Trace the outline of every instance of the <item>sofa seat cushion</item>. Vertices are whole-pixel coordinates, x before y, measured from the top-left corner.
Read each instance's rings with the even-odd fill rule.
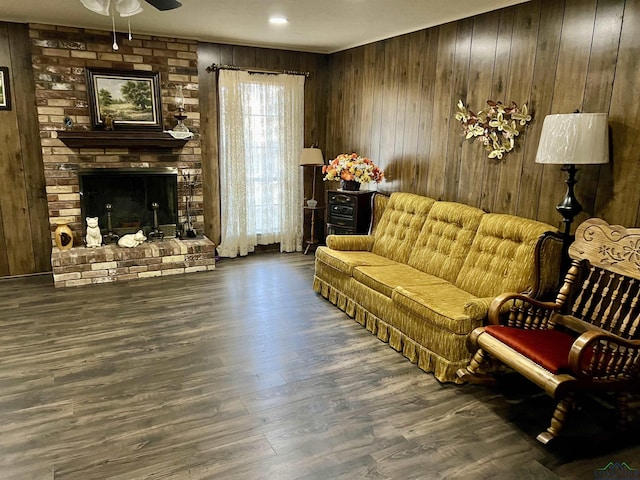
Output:
[[[485,326],[485,332],[552,373],[557,374],[569,371],[569,355],[574,339],[571,335],[557,330],[528,330],[496,325]]]
[[[394,261],[370,252],[362,251],[348,251],[332,250],[326,247],[318,247],[316,250],[316,260],[322,262],[347,275],[352,276],[353,267],[367,265],[398,265]]]
[[[446,331],[456,334],[467,334],[482,324],[476,319],[472,319],[465,311],[465,304],[478,298],[477,297],[448,283],[425,286],[399,286],[392,292],[392,300],[400,307],[412,314],[421,317],[425,322],[429,322]]]
[[[407,265],[401,264],[395,265],[371,266],[359,266],[354,268],[353,273],[353,278],[357,281],[378,292],[390,298],[394,289],[399,286],[407,287],[410,286],[424,286],[448,284],[447,281],[429,274],[420,271]]]

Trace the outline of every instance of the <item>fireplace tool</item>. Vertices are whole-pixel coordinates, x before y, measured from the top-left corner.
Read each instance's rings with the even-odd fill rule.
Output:
[[[196,232],[194,228],[191,220],[190,211],[190,202],[192,198],[194,191],[195,185],[197,180],[197,176],[194,176],[193,182],[191,179],[190,172],[185,175],[183,173],[183,178],[188,189],[188,193],[186,197],[186,215],[187,219],[183,226],[184,231],[187,237],[192,238],[196,238]]]
[[[156,202],[152,202],[151,206],[153,210],[153,229],[146,235],[150,242],[153,238],[158,237],[161,241],[165,234],[158,228],[158,224],[157,211],[160,205]]]
[[[106,236],[107,238],[106,243],[115,243],[119,240],[119,235],[115,234],[112,229],[112,220],[111,218],[112,204],[108,203],[104,206],[107,212],[107,226],[108,232]]]

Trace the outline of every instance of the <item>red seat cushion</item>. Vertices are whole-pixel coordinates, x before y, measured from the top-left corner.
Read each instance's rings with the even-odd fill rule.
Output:
[[[569,371],[568,357],[574,338],[568,334],[557,330],[530,330],[494,325],[485,326],[486,332],[529,359],[555,374]]]

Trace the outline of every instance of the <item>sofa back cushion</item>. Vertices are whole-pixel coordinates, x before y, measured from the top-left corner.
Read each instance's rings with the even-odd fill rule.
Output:
[[[391,195],[384,211],[375,229],[375,240],[372,248],[372,252],[401,263],[407,263],[411,251],[427,217],[428,213],[435,201],[431,198],[409,193],[396,192]]]
[[[424,272],[454,283],[463,264],[469,252],[482,217],[485,213],[477,208],[454,202],[436,202],[431,209],[409,258],[409,265]]]
[[[502,214],[484,214],[470,250],[456,279],[456,286],[479,297],[491,297],[506,292],[521,292],[535,287],[537,283],[536,247],[542,234],[555,228],[547,224],[515,216]]]

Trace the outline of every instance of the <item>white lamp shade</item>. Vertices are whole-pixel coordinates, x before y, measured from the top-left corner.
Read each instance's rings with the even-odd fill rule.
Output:
[[[126,17],[135,15],[141,13],[143,10],[140,4],[139,0],[116,0],[116,9],[121,17]]]
[[[609,160],[609,141],[607,113],[575,113],[573,114],[562,114],[548,115],[544,121],[535,162],[545,164],[606,164]]]
[[[315,166],[324,165],[324,160],[322,152],[319,148],[310,147],[312,148],[304,148],[301,154],[299,164],[302,166]]]
[[[81,0],[81,3],[88,9],[94,12],[102,15],[109,16],[110,14],[109,10],[110,0]]]

